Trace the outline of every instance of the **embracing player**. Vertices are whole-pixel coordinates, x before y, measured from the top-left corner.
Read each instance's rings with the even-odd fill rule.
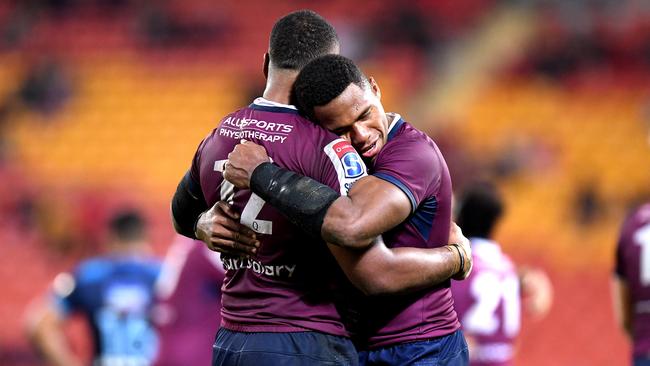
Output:
[[[645,203],[626,219],[622,227],[616,251],[614,286],[614,292],[615,308],[619,322],[633,343],[633,366],[645,366],[650,365],[650,203]]]
[[[327,55],[313,61],[303,68],[294,85],[294,101],[303,114],[351,142],[366,160],[372,164],[372,175],[358,179],[347,196],[340,196],[328,188],[269,162],[263,147],[248,142],[238,145],[230,155],[225,177],[241,189],[248,187],[313,235],[321,235],[327,242],[353,246],[371,239],[382,233],[386,243],[395,249],[413,246],[432,249],[447,241],[451,220],[451,182],[444,158],[432,139],[393,113],[385,113],[380,100],[381,93],[374,79],[366,77],[350,59],[336,55]],[[368,350],[360,353],[360,363],[406,365],[421,362],[449,365],[462,365],[468,362],[467,347],[455,312],[450,289],[450,280],[427,289],[402,296],[363,299],[359,307],[364,321],[359,328],[365,333],[360,335]],[[318,197],[309,196],[312,191],[322,192]]]
[[[269,364],[310,365],[316,363],[357,364],[358,357],[337,307],[344,296],[342,288],[348,284],[334,259],[322,242],[303,232],[258,196],[247,190],[239,190],[222,178],[228,154],[242,138],[248,138],[267,148],[276,164],[299,172],[316,180],[297,180],[298,184],[309,189],[304,195],[293,195],[291,199],[306,202],[304,226],[318,227],[322,201],[348,192],[353,183],[367,174],[362,160],[348,142],[301,117],[294,106],[288,104],[291,87],[300,69],[317,56],[339,52],[338,38],[332,27],[318,15],[309,11],[298,11],[285,16],[276,23],[271,34],[269,53],[265,55],[266,89],[262,98],[258,98],[249,106],[226,116],[220,124],[199,146],[190,170],[180,183],[172,203],[172,212],[177,231],[193,238],[196,231],[205,242],[211,243],[213,232],[207,237],[196,217],[214,204],[202,217],[210,217],[220,201],[230,201],[241,215],[241,222],[255,230],[259,245],[253,256],[221,256],[226,270],[222,301],[222,325],[214,346],[213,365],[259,365],[260,359]],[[398,248],[389,251],[380,241],[372,246],[373,238],[357,242],[354,246],[366,249],[359,253],[330,245],[329,250],[336,251],[339,263],[353,281],[368,292],[390,292],[424,288],[448,279],[452,275],[463,277],[469,272],[471,260],[465,245],[443,246],[434,249]],[[233,240],[247,233],[236,226]],[[446,244],[450,229],[448,224],[444,238]],[[311,181],[324,183],[313,186]]]

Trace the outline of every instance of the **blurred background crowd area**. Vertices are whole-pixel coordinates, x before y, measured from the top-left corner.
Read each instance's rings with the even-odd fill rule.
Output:
[[[55,274],[101,249],[105,218],[119,205],[138,205],[148,214],[155,250],[162,254],[173,237],[168,203],[200,140],[229,112],[247,104],[263,91],[262,56],[267,48],[270,29],[277,18],[293,10],[310,7],[333,23],[341,37],[342,53],[360,63],[367,74],[379,80],[385,106],[428,133],[439,144],[449,164],[456,191],[475,179],[494,179],[504,193],[508,210],[496,237],[519,264],[539,265],[548,271],[555,287],[555,304],[549,316],[542,321],[524,320],[517,361],[522,365],[623,365],[629,361],[629,349],[612,316],[609,292],[615,242],[622,219],[629,208],[650,196],[650,1],[473,0],[363,1],[331,0],[309,1],[107,0],[0,0],[0,238],[1,248],[0,364],[27,365],[37,361],[24,336],[22,317],[27,302],[45,289]]]

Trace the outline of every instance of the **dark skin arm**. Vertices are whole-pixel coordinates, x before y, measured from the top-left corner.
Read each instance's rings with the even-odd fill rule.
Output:
[[[613,305],[616,319],[619,325],[624,331],[627,336],[631,338],[632,336],[632,320],[633,309],[632,302],[627,283],[624,279],[618,276],[614,276],[612,284]]]
[[[350,249],[335,245],[327,244],[330,250],[352,284],[367,295],[382,295],[407,293],[431,287],[446,281],[460,270],[459,254],[449,246],[428,249],[411,247],[387,248],[379,236],[369,247],[359,250]],[[454,240],[458,242],[466,241],[469,247],[469,241],[463,237],[459,227],[454,224],[452,229],[457,231],[451,234]]]
[[[322,238],[330,243],[352,248],[365,248],[379,235],[393,228],[405,220],[411,214],[411,203],[403,191],[393,184],[373,176],[367,176],[356,182],[349,192],[348,196],[340,196],[328,209],[321,231]]]
[[[226,254],[238,256],[248,256],[255,253],[260,244],[256,237],[255,232],[249,228],[239,223],[240,214],[225,202],[219,200],[215,205],[200,215],[197,224],[195,233],[197,238],[205,243],[209,249]]]
[[[459,253],[449,246],[428,249],[407,247],[388,249],[380,237],[364,249],[351,249],[331,244],[327,246],[350,281],[366,295],[375,295],[405,293],[430,287],[442,282],[459,272],[460,266]],[[197,236],[203,238],[215,238],[215,232],[224,233],[223,236],[234,238],[235,232],[230,228],[241,225],[234,220],[238,217],[231,208],[227,210],[220,210],[209,215],[201,215],[197,227]],[[214,250],[247,256],[253,255],[256,248],[248,243],[254,240],[249,232],[242,232],[232,243],[222,240],[213,241],[207,246]],[[450,242],[459,243],[469,251],[469,241],[465,238],[457,225],[452,224],[450,235]],[[229,206],[222,202],[218,206]],[[468,269],[464,275],[470,274]],[[233,248],[237,248],[235,253]]]
[[[372,176],[368,176],[361,179],[354,184],[348,195],[339,197],[328,209],[321,231],[322,238],[329,243],[351,248],[359,249],[368,247],[375,237],[387,231],[396,226],[407,218],[411,212],[411,204],[406,194],[393,184]],[[251,175],[258,165],[270,161],[265,148],[247,141],[237,145],[229,155],[229,160],[225,167],[224,178],[239,188],[245,189],[249,188]]]
[[[79,358],[72,350],[65,334],[63,320],[56,310],[54,304],[45,299],[31,305],[27,313],[27,332],[30,339],[38,350],[49,364],[59,366],[80,366],[83,364]]]

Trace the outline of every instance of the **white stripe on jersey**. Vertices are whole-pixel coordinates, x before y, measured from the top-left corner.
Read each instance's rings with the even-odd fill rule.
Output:
[[[262,97],[257,97],[252,103],[261,106],[279,107],[292,109],[297,110],[296,106],[291,105],[274,102],[266,99]]]

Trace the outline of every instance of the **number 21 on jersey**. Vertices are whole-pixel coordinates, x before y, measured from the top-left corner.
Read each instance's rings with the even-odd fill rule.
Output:
[[[471,281],[470,290],[474,302],[465,315],[463,322],[464,326],[470,331],[474,333],[486,335],[491,335],[498,331],[500,327],[503,327],[503,331],[506,336],[513,337],[518,333],[520,326],[520,306],[519,283],[518,277],[514,274],[504,275],[492,272],[481,272]],[[500,314],[498,310],[500,303],[502,310]]]

